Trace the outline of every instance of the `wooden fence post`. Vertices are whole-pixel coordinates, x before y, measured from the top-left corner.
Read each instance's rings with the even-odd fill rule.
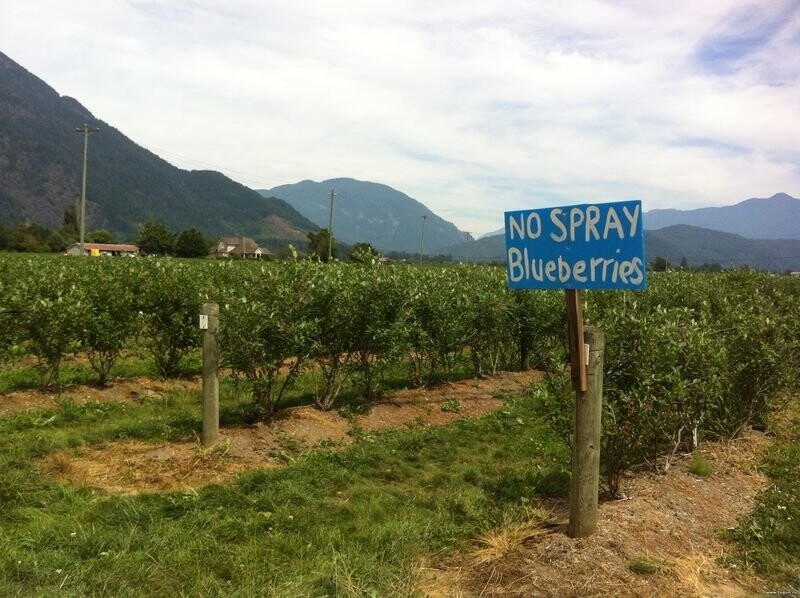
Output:
[[[203,397],[201,443],[203,447],[210,447],[217,441],[219,426],[219,383],[218,378],[219,356],[219,339],[218,335],[219,319],[219,306],[215,303],[205,303],[202,307],[200,317],[200,327],[203,331],[202,338]]]
[[[604,334],[599,328],[586,326],[584,330],[584,341],[589,347],[588,365],[586,369],[586,392],[576,392],[575,419],[575,430],[572,446],[572,471],[569,502],[570,512],[568,535],[573,538],[589,536],[596,531],[599,484],[603,377]]]

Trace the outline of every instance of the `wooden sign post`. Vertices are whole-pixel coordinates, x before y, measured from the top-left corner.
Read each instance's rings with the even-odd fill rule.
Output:
[[[572,466],[570,488],[570,518],[567,532],[572,537],[584,537],[596,532],[599,485],[603,375],[604,335],[595,327],[584,327],[580,289],[645,289],[645,267],[641,201],[629,201],[606,204],[590,204],[542,209],[505,212],[506,251],[508,284],[511,289],[565,289],[571,381],[576,394],[574,426],[572,437]]]
[[[581,301],[579,290],[567,289],[565,293],[568,330],[568,341],[572,385],[575,392],[585,392],[587,388],[583,317]]]

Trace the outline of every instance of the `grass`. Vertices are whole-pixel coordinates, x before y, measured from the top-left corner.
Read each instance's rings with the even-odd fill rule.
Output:
[[[144,401],[143,405],[109,404],[78,405],[67,399],[55,411],[28,411],[0,421],[0,585],[8,595],[178,595],[377,596],[413,594],[416,565],[421,557],[452,550],[520,516],[533,505],[536,494],[566,494],[567,449],[534,417],[530,398],[511,398],[502,409],[478,419],[462,419],[444,428],[416,428],[361,435],[349,449],[297,452],[286,469],[254,471],[227,485],[211,486],[197,491],[118,497],[92,489],[57,485],[40,472],[39,461],[50,457],[58,467],[68,468],[71,448],[127,438],[156,442],[191,437],[200,430],[198,394],[184,392]],[[222,385],[222,413],[234,424],[242,398],[233,386]]]
[[[626,568],[631,572],[638,575],[650,575],[658,572],[662,569],[660,565],[644,557],[637,557],[626,562]]]
[[[461,409],[461,405],[460,401],[456,399],[446,400],[441,403],[441,411],[446,412],[451,412],[458,413]]]
[[[751,566],[778,591],[782,588],[794,588],[795,593],[800,586],[800,399],[795,399],[788,419],[776,422],[775,429],[776,438],[761,469],[770,477],[771,484],[759,495],[755,510],[728,535],[740,546],[740,563]]]
[[[707,477],[713,473],[713,469],[710,463],[699,451],[694,451],[688,466],[689,472],[700,477]]]

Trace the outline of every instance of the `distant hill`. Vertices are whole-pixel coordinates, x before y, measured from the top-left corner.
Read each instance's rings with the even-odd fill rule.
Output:
[[[280,197],[321,228],[328,228],[330,189],[335,189],[333,225],[334,237],[349,243],[366,242],[383,251],[418,252],[421,234],[422,216],[426,216],[424,243],[424,253],[429,254],[437,253],[443,248],[463,241],[467,236],[454,225],[438,216],[420,202],[386,185],[345,178],[338,178],[319,182],[309,180],[259,191],[262,195]]]
[[[753,198],[731,206],[703,208],[692,210],[656,209],[644,213],[644,228],[654,230],[680,224],[688,225],[736,234],[751,239],[800,239],[800,200],[783,193],[778,193],[768,198]]]
[[[749,239],[738,235],[686,225],[676,225],[657,230],[645,231],[645,251],[649,262],[657,256],[663,256],[677,266],[684,256],[691,267],[715,261],[725,267],[746,266],[779,272],[787,270],[800,271],[800,239]]]
[[[196,227],[208,235],[248,235],[270,246],[287,241],[305,240],[307,231],[318,228],[282,200],[263,196],[217,172],[180,170],[136,144],[112,126],[96,118],[75,99],[60,96],[54,89],[0,52],[0,219],[6,222],[31,221],[49,227],[61,226],[64,208],[80,197],[83,137],[74,130],[85,123],[102,129],[90,137],[87,203],[87,229],[105,228],[124,240],[134,238],[138,226],[152,218],[161,219],[175,230]]]
[[[748,266],[760,269],[782,272],[787,270],[800,271],[800,240],[748,239],[738,235],[685,225],[677,225],[662,229],[645,231],[645,255],[648,262],[652,262],[657,256],[662,256],[677,266],[684,257],[690,266],[699,266],[703,264],[716,262],[725,267]],[[450,247],[442,251],[457,260],[485,262],[505,262],[505,246],[504,235],[495,235]]]
[[[504,234],[505,230],[504,226],[497,229],[488,232],[477,236],[476,238],[479,239]]]

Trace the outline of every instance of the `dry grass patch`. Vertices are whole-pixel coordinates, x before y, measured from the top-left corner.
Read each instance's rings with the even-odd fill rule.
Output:
[[[67,471],[45,464],[44,469],[61,481],[75,485],[97,487],[116,494],[127,494],[191,489],[214,483],[223,483],[248,470],[281,467],[292,461],[301,451],[320,446],[345,446],[355,441],[354,428],[368,434],[386,429],[417,425],[440,426],[467,417],[477,417],[500,407],[504,402],[497,396],[503,393],[518,393],[527,385],[541,378],[541,372],[530,372],[503,373],[478,380],[470,379],[429,389],[409,389],[390,394],[372,407],[369,413],[348,419],[335,411],[320,411],[314,407],[304,406],[281,410],[270,423],[221,429],[219,442],[223,449],[204,451],[196,439],[155,444],[127,441],[80,449],[72,455],[65,453],[59,458],[71,459],[71,468]],[[118,400],[120,396],[129,398],[133,389],[125,385],[108,387],[106,400]],[[462,407],[458,412],[442,411],[440,404],[457,399]],[[156,391],[162,388],[156,384],[147,388]],[[135,388],[143,388],[140,381]]]
[[[460,576],[437,575],[439,584],[455,581],[454,590],[472,596],[746,596],[759,587],[758,580],[725,565],[728,547],[720,537],[720,531],[736,525],[738,519],[752,510],[756,494],[767,485],[767,479],[756,470],[771,440],[763,434],[752,432],[736,441],[704,445],[703,452],[714,472],[706,477],[699,477],[689,472],[690,456],[683,457],[667,475],[642,474],[628,477],[623,485],[627,500],[601,503],[598,515],[598,532],[589,538],[571,539],[564,532],[568,511],[565,501],[555,503],[554,517],[563,525],[559,528],[544,527],[542,515],[534,515],[531,520],[502,526],[481,538],[481,547],[448,560],[441,570],[459,572]],[[449,589],[440,585],[432,595],[449,596]],[[432,582],[429,574],[419,587],[424,594]]]

